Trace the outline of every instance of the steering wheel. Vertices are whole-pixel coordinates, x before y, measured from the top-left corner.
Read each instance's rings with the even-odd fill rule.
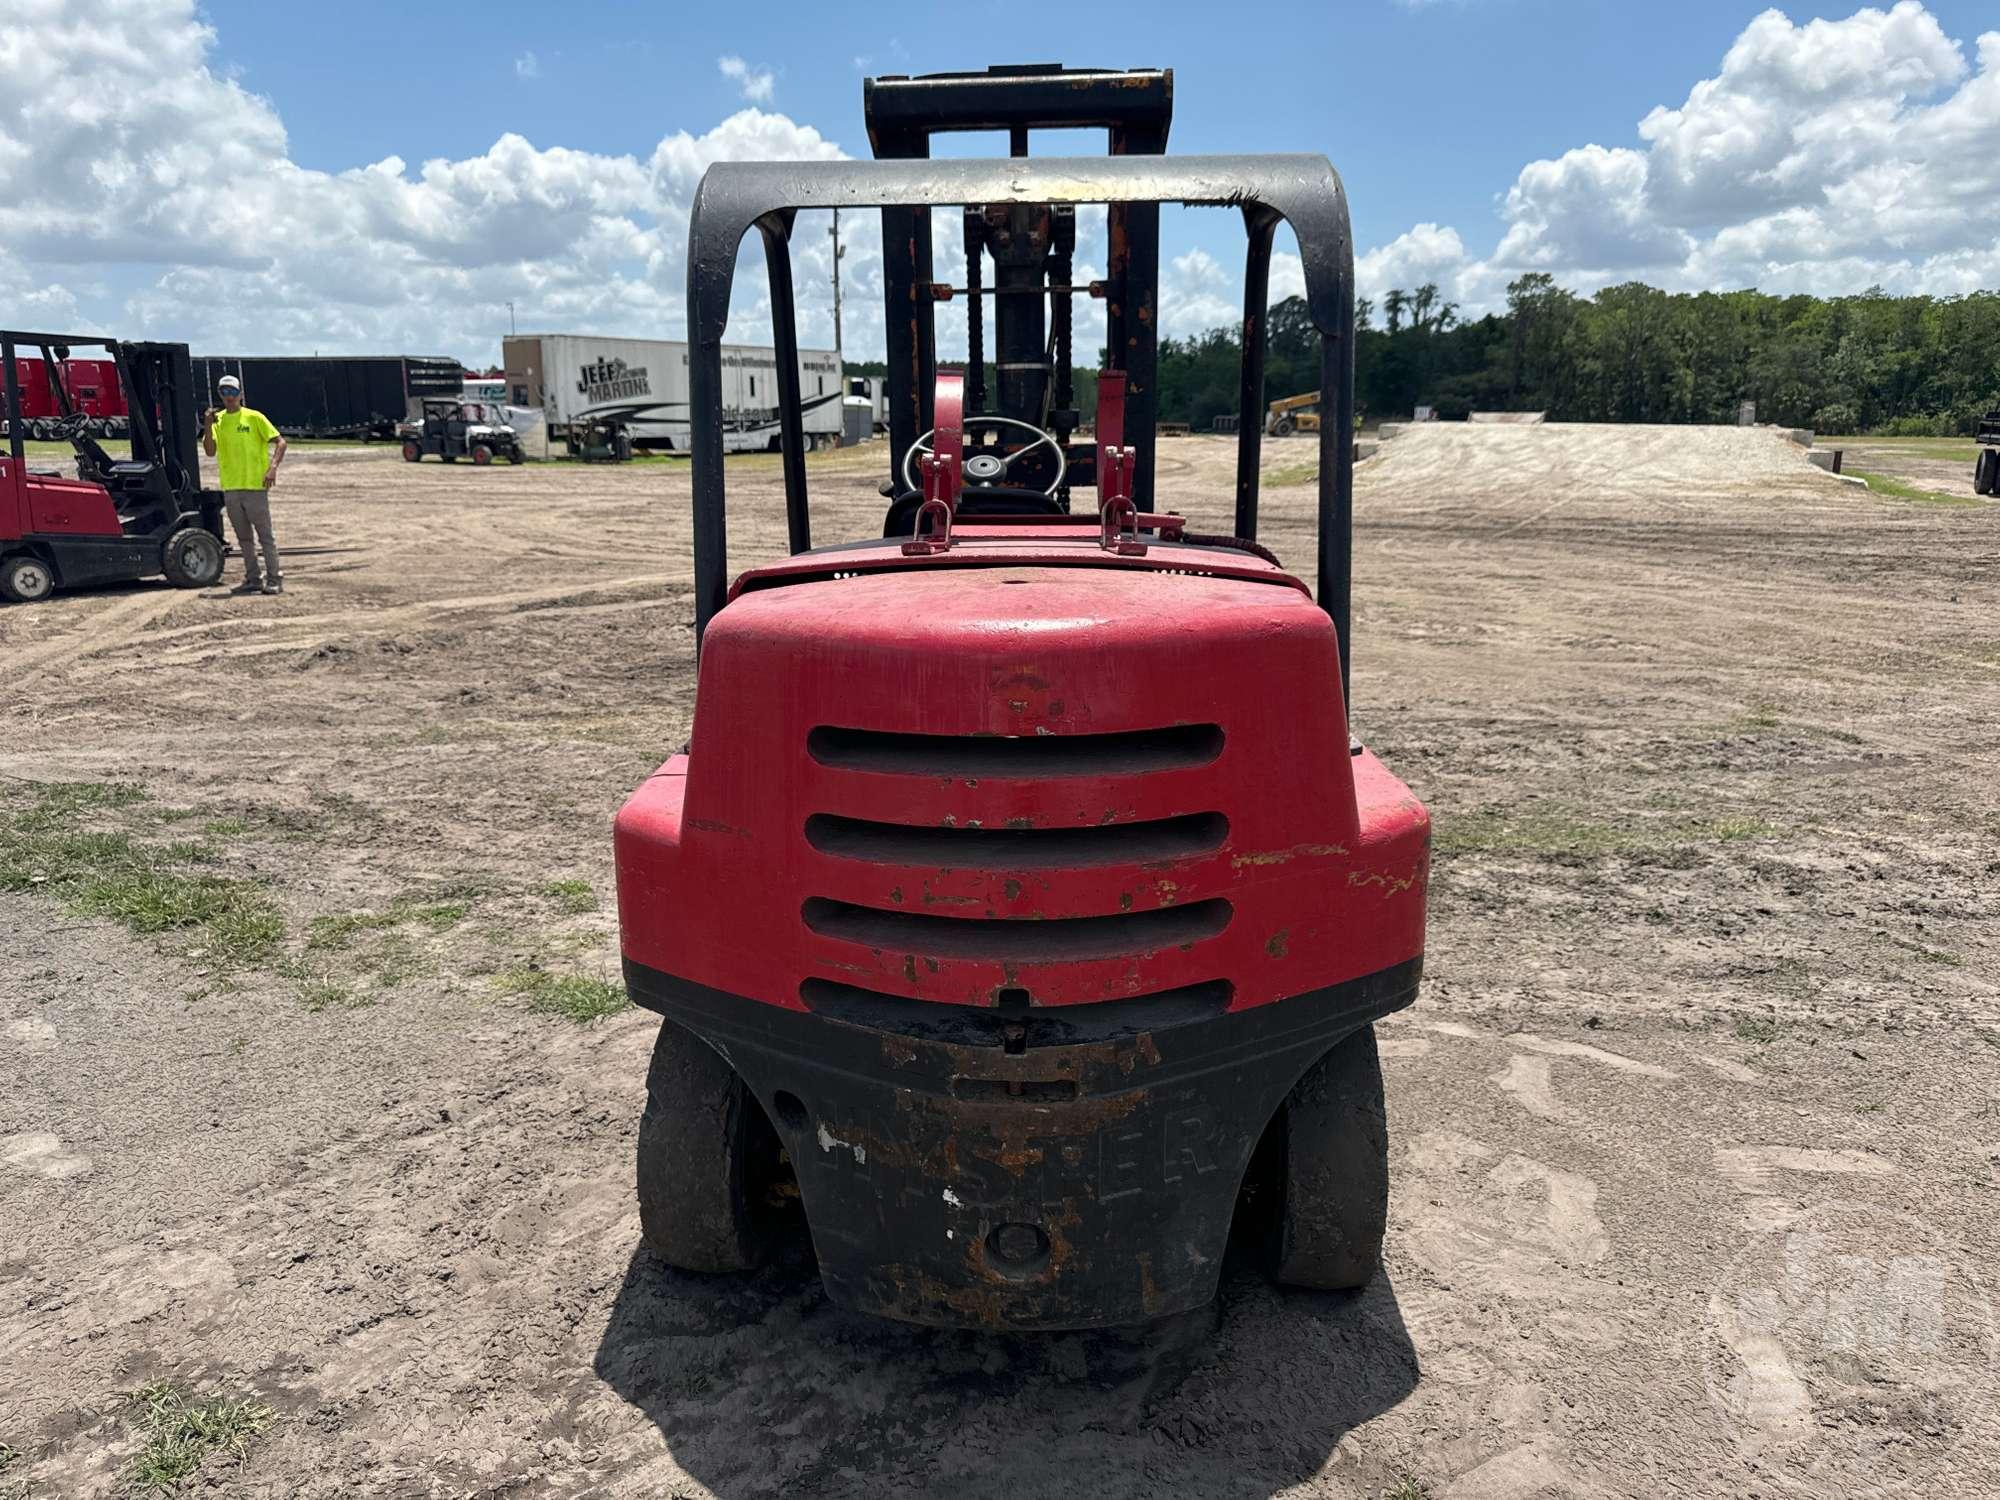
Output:
[[[50,424],[50,430],[56,440],[68,441],[83,435],[87,432],[90,419],[86,413],[76,412],[59,418]]]
[[[962,427],[986,426],[1014,428],[1032,434],[1036,440],[1005,456],[985,450],[973,453],[964,460],[963,474],[968,487],[991,488],[1001,485],[1014,463],[1037,448],[1047,446],[1055,456],[1055,474],[1041,494],[1053,499],[1066,471],[1066,458],[1060,445],[1051,434],[1024,421],[997,415],[972,415],[962,418]],[[903,456],[901,474],[907,490],[922,492],[914,473],[914,466],[918,457],[934,452],[931,443],[935,428],[919,436]]]

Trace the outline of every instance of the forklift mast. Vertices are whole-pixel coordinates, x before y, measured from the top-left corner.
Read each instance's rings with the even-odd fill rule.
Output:
[[[933,282],[930,208],[921,205],[883,208],[891,484],[897,457],[934,424],[934,302],[962,293],[967,299],[968,343],[964,414],[1004,416],[1049,431],[1065,446],[1080,424],[1072,386],[1073,298],[1080,289],[1106,301],[1108,369],[1125,372],[1125,431],[1135,452],[1133,495],[1142,508],[1152,492],[1156,403],[1159,212],[1157,203],[1115,203],[1107,208],[1108,274],[1103,282],[1079,289],[1074,282],[1075,204],[968,205],[962,212],[967,277],[963,289]],[[985,71],[873,78],[864,82],[864,118],[876,159],[928,159],[934,134],[1005,130],[1011,157],[1028,157],[1032,130],[1104,128],[1111,156],[1158,155],[1165,151],[1172,115],[1171,69],[1104,70],[1031,64],[994,66]],[[984,298],[993,297],[993,354],[997,391],[987,391]],[[990,288],[983,283],[987,258],[994,268]]]

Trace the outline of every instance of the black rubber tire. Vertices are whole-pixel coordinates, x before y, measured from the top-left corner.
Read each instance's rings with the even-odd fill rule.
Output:
[[[472,446],[470,451],[471,461],[477,466],[489,466],[494,458],[493,450],[488,444],[480,443]]]
[[[516,445],[508,450],[507,457],[510,464],[518,465],[524,462],[526,455],[520,447]]]
[[[1371,1025],[1344,1039],[1309,1069],[1288,1096],[1283,1113],[1282,1181],[1284,1194],[1274,1275],[1282,1284],[1319,1289],[1354,1289],[1368,1284],[1379,1266],[1388,1208],[1388,1140],[1383,1085],[1375,1036]]]
[[[1282,416],[1274,423],[1272,429],[1272,435],[1282,437],[1292,435],[1296,429],[1296,422],[1291,416]]]
[[[2000,494],[2000,448],[1983,447],[1979,450],[1975,465],[1974,486],[1976,494],[1989,495]]]
[[[402,457],[407,462],[413,463],[420,462],[423,454],[422,446],[414,440],[405,440],[402,445]]]
[[[223,546],[211,533],[200,527],[184,527],[170,535],[162,549],[162,571],[169,583],[181,588],[208,588],[222,581],[224,566]]]
[[[728,1063],[702,1040],[673,1021],[663,1020],[648,1072],[647,1100],[638,1131],[637,1184],[643,1239],[654,1252],[674,1267],[697,1273],[750,1270],[759,1261],[762,1244],[753,1166],[772,1131],[760,1108]]]
[[[54,590],[54,572],[44,560],[31,554],[17,554],[0,562],[0,596],[15,603],[34,603],[47,599]]]

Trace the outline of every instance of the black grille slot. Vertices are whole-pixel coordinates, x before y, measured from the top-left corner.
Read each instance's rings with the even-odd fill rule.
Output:
[[[875,909],[821,897],[805,901],[801,914],[808,928],[817,934],[873,947],[947,958],[1035,963],[1068,962],[1145,954],[1202,941],[1223,932],[1233,914],[1229,901],[1214,899],[1155,910],[1094,917],[1041,919],[974,919]]]
[[[1018,1010],[947,1003],[886,994],[835,981],[812,978],[801,982],[798,995],[809,1010],[829,1019],[926,1040],[1004,1049],[1017,1030],[1027,1052],[1042,1047],[1081,1044],[1208,1021],[1224,1013],[1234,996],[1233,986],[1227,980],[1215,980],[1168,990],[1083,1003]]]
[[[1221,847],[1228,834],[1228,820],[1219,813],[1205,813],[1134,823],[1071,828],[1026,828],[918,827],[819,814],[807,819],[804,832],[811,846],[822,853],[875,863],[941,868],[1016,870],[1074,868],[1171,860],[1209,853]]]
[[[1191,768],[1210,764],[1220,755],[1224,742],[1223,729],[1213,723],[1104,734],[1072,734],[1017,736],[952,736],[896,733],[822,726],[810,730],[806,748],[816,762],[834,768],[895,774],[953,777],[1035,778],[1132,774]]]
[[[1077,1083],[1070,1079],[1034,1080],[1012,1080],[972,1076],[957,1076],[952,1081],[952,1092],[959,1099],[973,1103],[1046,1102],[1062,1102],[1074,1100],[1079,1092]]]

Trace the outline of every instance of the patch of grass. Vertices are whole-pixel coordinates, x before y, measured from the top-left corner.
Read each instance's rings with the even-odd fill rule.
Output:
[[[138,788],[98,783],[57,783],[38,787],[31,802],[0,822],[0,889],[46,892],[77,914],[111,918],[140,934],[186,933],[190,939],[188,952],[224,967],[251,966],[268,960],[285,934],[282,915],[259,884],[186,870],[185,866],[213,861],[213,850],[188,841],[159,846],[137,841],[128,833],[79,826],[89,815],[128,807],[146,798]]]
[[[590,882],[572,879],[554,881],[544,886],[542,893],[555,903],[558,911],[567,915],[578,915],[598,910],[598,901]]]
[[[277,1416],[270,1407],[253,1401],[218,1397],[195,1401],[185,1389],[168,1380],[151,1383],[133,1394],[132,1404],[141,1409],[146,1440],[127,1474],[128,1488],[141,1494],[174,1495],[215,1455],[239,1463],[247,1452],[250,1441],[270,1426]]]
[[[1512,853],[1584,859],[1708,843],[1729,842],[1773,836],[1780,830],[1759,819],[1736,815],[1707,818],[1681,817],[1617,824],[1595,820],[1561,808],[1545,807],[1515,810],[1487,809],[1440,818],[1434,837],[1436,848],[1443,853]]]
[[[1975,497],[1925,490],[1894,477],[1864,470],[1850,468],[1845,473],[1863,480],[1871,493],[1887,498],[1912,503],[1964,508],[1981,506],[1983,502]]]
[[[299,999],[309,1013],[317,1013],[330,1009],[360,1008],[373,1002],[365,998],[357,998],[347,986],[334,979],[323,970],[301,960],[288,958],[279,961],[273,968],[279,975],[294,982]]]
[[[203,833],[216,837],[232,837],[246,833],[250,827],[244,819],[230,817],[207,820],[202,826]]]
[[[1922,457],[1971,464],[1979,451],[1977,444],[1968,439],[1960,438],[1882,436],[1824,436],[1815,434],[1814,446],[1820,448],[1845,448],[1883,447]]]
[[[577,975],[558,975],[533,965],[517,965],[497,975],[496,984],[505,993],[524,996],[533,1012],[563,1016],[578,1025],[589,1024],[629,1008],[629,1000],[623,986]]]
[[[1906,950],[1925,962],[1952,968],[1964,967],[1964,960],[1961,955],[1945,950],[1932,948],[1914,940],[1892,939],[1896,946]]]
[[[1319,470],[1318,463],[1297,463],[1278,467],[1268,471],[1261,477],[1265,487],[1274,488],[1306,485],[1317,481]]]
[[[387,930],[413,923],[422,925],[434,932],[444,932],[457,925],[472,909],[467,899],[421,903],[400,901],[381,911],[344,913],[316,918],[310,925],[306,947],[311,951],[343,951],[361,934]]]
[[[1433,1492],[1427,1483],[1411,1475],[1403,1474],[1390,1486],[1382,1491],[1382,1500],[1432,1500]]]
[[[1748,730],[1776,729],[1781,726],[1782,720],[1771,705],[1757,705],[1736,716],[1730,723],[1731,729]]]
[[[1733,1030],[1737,1039],[1761,1045],[1767,1045],[1776,1041],[1781,1033],[1781,1027],[1775,1019],[1757,1017],[1740,1019]]]

